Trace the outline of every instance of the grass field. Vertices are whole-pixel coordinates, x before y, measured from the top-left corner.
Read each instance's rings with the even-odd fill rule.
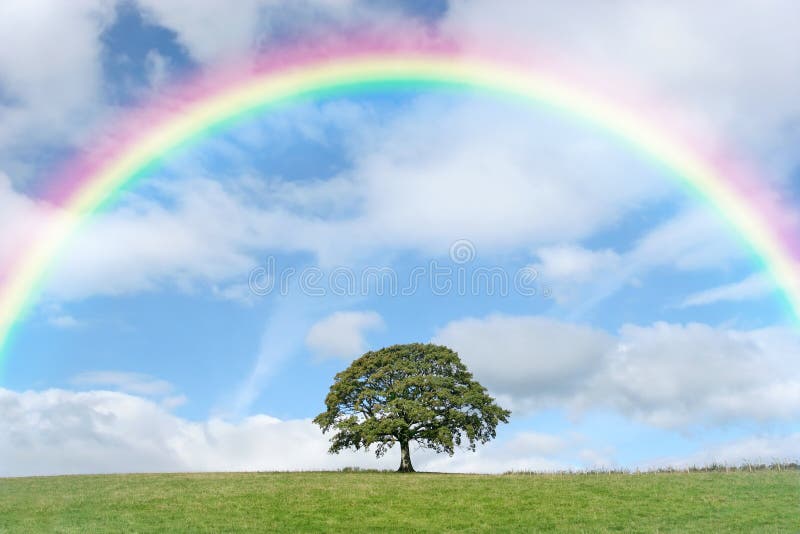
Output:
[[[278,530],[287,531],[370,531],[383,530],[448,531],[558,531],[723,532],[731,531],[800,532],[800,470],[778,471],[623,474],[507,475],[499,476],[354,472],[179,474],[82,476],[0,479],[0,532],[188,531]]]

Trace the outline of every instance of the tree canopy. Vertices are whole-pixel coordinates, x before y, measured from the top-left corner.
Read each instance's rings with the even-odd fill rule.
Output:
[[[413,471],[409,446],[412,441],[423,447],[452,455],[456,447],[463,446],[474,451],[478,443],[485,443],[494,438],[498,423],[507,423],[511,412],[498,406],[482,385],[476,381],[455,352],[445,346],[416,343],[392,346],[366,353],[336,375],[325,402],[327,409],[313,420],[326,432],[336,430],[331,439],[330,453],[335,453],[348,448],[357,449],[375,447],[376,456],[380,457],[397,443],[401,449],[400,471]]]

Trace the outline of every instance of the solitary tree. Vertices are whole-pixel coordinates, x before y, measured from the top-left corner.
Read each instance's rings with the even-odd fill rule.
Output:
[[[507,423],[511,413],[496,404],[483,386],[476,381],[455,352],[444,346],[416,343],[404,345],[396,345],[365,354],[356,360],[345,370],[337,374],[325,401],[327,409],[313,420],[326,432],[334,428],[329,451],[334,454],[346,448],[367,449],[374,444],[376,456],[380,457],[396,443],[400,445],[401,457],[399,472],[413,472],[409,444],[413,441],[421,446],[452,455],[455,447],[466,441],[468,449],[474,451],[477,443],[485,443],[496,437],[496,427],[500,422]]]

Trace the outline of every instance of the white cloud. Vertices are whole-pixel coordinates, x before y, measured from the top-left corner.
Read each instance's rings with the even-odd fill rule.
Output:
[[[441,254],[454,239],[468,236],[484,252],[514,247],[539,249],[540,268],[547,282],[591,282],[592,274],[603,273],[592,297],[581,300],[587,308],[606,297],[646,269],[663,265],[679,269],[716,268],[742,252],[716,217],[700,210],[687,212],[651,231],[628,253],[547,244],[587,238],[612,227],[631,210],[670,194],[660,172],[597,132],[539,112],[521,112],[520,108],[479,98],[456,98],[420,97],[394,118],[376,120],[369,109],[339,105],[311,109],[295,124],[309,138],[325,142],[325,125],[344,123],[351,141],[346,147],[353,166],[329,180],[293,182],[276,178],[259,190],[252,177],[221,183],[202,178],[155,186],[166,206],[133,196],[122,207],[96,217],[74,241],[54,267],[45,290],[49,299],[66,301],[98,295],[121,295],[173,287],[188,291],[209,287],[217,297],[248,303],[253,297],[241,282],[265,250],[314,252],[323,263],[352,262],[354,258],[401,248]],[[192,3],[191,10],[178,4],[146,3],[153,18],[177,31],[182,41],[200,61],[214,61],[250,48],[261,38],[263,5],[254,1],[233,11],[223,2]],[[0,207],[10,206],[0,217],[11,230],[0,236],[0,258],[14,257],[28,238],[15,221],[24,220],[43,227],[60,215],[7,187],[0,190]],[[262,382],[297,346],[271,342],[279,336],[269,335],[263,341],[252,370],[232,399],[233,413],[245,413],[258,396]],[[337,357],[354,356],[364,351],[363,327],[351,325],[333,335],[317,329],[307,342],[320,353]],[[80,57],[86,69],[97,69],[90,39],[98,29],[84,17]],[[164,74],[165,59],[152,54],[147,61],[154,81]],[[588,348],[573,363],[570,379],[580,380]],[[25,79],[38,83],[54,81],[34,72]],[[203,176],[201,168],[177,173],[192,176]],[[240,157],[254,146],[233,147]],[[208,31],[215,24],[226,25],[227,32]],[[533,362],[541,372],[546,377],[546,362]],[[75,103],[93,95],[91,87]],[[568,291],[555,291],[556,298],[564,299]],[[542,389],[558,388],[548,382]]]
[[[332,469],[350,466],[396,469],[399,452],[393,451],[378,460],[373,453],[345,451],[337,455],[327,454],[328,438],[308,419],[281,420],[265,415],[256,415],[234,422],[213,418],[203,421],[190,421],[173,415],[160,405],[137,396],[106,391],[75,392],[59,390],[17,392],[0,389],[0,421],[5,431],[0,434],[1,476],[120,472],[301,470]],[[510,469],[564,469],[568,464],[550,457],[568,449],[571,440],[542,434],[522,434],[508,445],[490,444],[477,454],[457,452],[454,457],[436,455],[426,450],[414,451],[412,459],[418,469],[442,471],[500,472]]]
[[[439,153],[427,163],[387,153],[387,162],[375,154],[346,173],[329,180],[298,183],[272,179],[267,186],[254,184],[252,178],[231,179],[224,185],[203,178],[153,186],[170,201],[170,208],[136,197],[114,212],[100,215],[75,238],[51,276],[46,294],[57,299],[74,299],[99,294],[113,295],[155,290],[171,284],[184,289],[211,285],[214,295],[243,302],[253,301],[241,281],[258,262],[258,251],[312,251],[323,265],[346,264],[400,249],[420,250],[424,253],[441,254],[454,239],[467,235],[487,255],[507,247],[537,246],[546,241],[593,235],[612,221],[622,208],[617,203],[574,205],[579,181],[571,182],[559,174],[527,174],[523,165],[488,181],[477,163],[463,162],[458,154]],[[594,251],[572,245],[538,246],[539,270],[547,281],[567,288],[577,282],[598,291],[593,300],[601,300],[649,269],[661,266],[682,270],[717,269],[742,258],[744,253],[723,223],[704,210],[690,208],[645,234],[629,252],[619,253],[607,249]],[[493,141],[481,148],[471,148],[469,157],[510,164],[524,152],[481,156]],[[529,208],[544,187],[551,195],[546,205],[559,213]],[[414,138],[387,133],[386,145],[379,143],[376,154]],[[406,209],[414,205],[416,216],[409,220]],[[338,204],[333,217],[319,217]],[[31,203],[17,193],[15,203]]]
[[[159,194],[168,200],[169,207],[141,200],[100,216],[80,234],[54,270],[47,294],[56,299],[75,299],[98,294],[113,295],[156,290],[168,284],[186,289],[198,285],[233,289],[255,264],[257,250],[313,251],[323,263],[345,262],[389,248],[441,253],[455,239],[467,236],[486,252],[512,247],[533,247],[552,256],[558,248],[547,244],[583,239],[609,229],[631,210],[669,194],[669,185],[657,169],[605,136],[540,111],[521,112],[520,107],[483,99],[450,96],[417,98],[404,112],[385,120],[358,106],[329,105],[306,113],[293,127],[324,138],[325,126],[345,122],[353,166],[329,180],[294,182],[273,178],[266,187],[253,187],[254,177],[242,179],[233,187],[200,178],[159,187]],[[714,216],[701,211],[674,219],[645,238],[625,263],[666,264],[685,269],[718,265],[721,258],[737,257],[738,243],[725,237],[725,228]],[[149,6],[195,20],[185,23],[201,29],[200,21],[229,10],[219,2],[205,2],[194,12],[174,6]],[[614,251],[583,251],[573,246],[573,260],[615,263]],[[225,147],[243,158],[253,146]],[[178,174],[202,177],[202,164]],[[233,296],[229,291],[217,290],[221,297]],[[555,272],[566,264],[556,265],[547,265]],[[241,12],[258,9],[255,2]],[[31,202],[19,194],[17,202]]]
[[[231,9],[227,2],[216,0],[182,0],[166,2],[147,0],[136,0],[147,15],[156,22],[177,32],[178,38],[198,60],[207,61],[234,56],[239,56],[256,46],[261,18],[259,13],[261,5],[266,4],[261,0],[244,0],[237,2],[236,9]]]
[[[772,0],[757,7],[746,0],[729,1],[722,13],[714,2],[675,1],[666,5],[623,0],[597,6],[574,0],[554,4],[475,1],[452,1],[436,32],[465,49],[496,49],[499,43],[524,57],[529,50],[546,59],[566,58],[596,86],[613,92],[639,85],[697,113],[690,122],[694,130],[713,130],[735,136],[742,146],[750,147],[766,158],[780,160],[782,169],[797,158],[790,150],[797,138],[785,133],[800,112],[795,96],[800,83],[800,53],[792,23],[800,15],[798,5],[791,0]],[[348,34],[348,30],[371,28],[379,35],[402,26],[404,35],[395,38],[416,40],[414,20],[400,16],[401,9],[348,0],[245,0],[234,11],[222,0],[157,2],[153,0],[139,0],[138,4],[157,22],[173,30],[193,56],[203,62],[218,61],[266,46],[275,36],[324,42],[336,33]]]
[[[391,247],[443,252],[453,239],[468,235],[482,251],[495,246],[540,249],[541,268],[556,277],[584,279],[595,269],[616,271],[619,285],[609,276],[597,295],[600,299],[646,269],[663,266],[681,270],[722,268],[745,253],[713,213],[689,210],[649,232],[627,252],[593,251],[556,243],[584,239],[611,227],[632,210],[668,194],[661,179],[651,168],[593,131],[479,99],[441,99],[420,98],[395,118],[376,125],[365,112],[350,120],[352,168],[326,182],[279,183],[270,192],[278,201],[256,207],[250,191],[237,191],[200,179],[160,191],[171,208],[138,199],[96,218],[57,265],[47,291],[51,298],[65,300],[155,290],[169,284],[184,288],[207,284],[222,298],[244,298],[240,278],[264,249],[309,250],[330,261]],[[756,6],[746,1],[729,2],[723,11],[713,2],[680,2],[659,5],[623,0],[610,4],[453,2],[444,30],[468,48],[472,39],[509,43],[520,50],[556,50],[613,78],[615,69],[696,114],[689,125],[694,133],[723,132],[770,169],[781,172],[797,164],[797,120],[800,115],[800,51],[794,26],[799,15],[797,2],[776,0]],[[783,330],[736,331],[695,325],[626,326],[614,337],[592,329],[540,319],[494,317],[450,323],[438,334],[465,347],[464,352],[500,393],[522,406],[555,403],[608,406],[655,425],[678,426],[740,418],[789,419],[798,407],[797,339]],[[100,105],[100,34],[110,21],[113,1],[37,1],[0,3],[0,30],[6,46],[0,51],[0,153],[55,139],[68,145],[86,136]],[[261,45],[284,20],[301,12],[338,22],[371,17],[347,2],[245,2],[232,11],[228,2],[142,2],[153,19],[173,29],[193,56],[203,62],[219,61]],[[0,262],[6,262],[60,214],[14,190],[5,175],[0,180]],[[267,329],[257,361],[234,401],[240,413],[256,399],[260,384],[297,346],[280,344],[280,325]],[[196,432],[199,427],[122,395],[101,399],[90,399],[97,411],[75,408],[76,418],[99,418],[133,409]],[[174,465],[185,458],[154,443],[130,445],[113,433],[100,436],[127,446],[144,465]],[[758,292],[757,282],[749,280],[689,296],[686,306],[751,297]],[[74,397],[28,398],[33,414],[41,407],[59,424],[57,400],[70,418]],[[315,136],[343,116],[340,110],[305,120],[301,126]],[[205,443],[191,465],[230,466]],[[210,435],[243,437],[242,425],[208,423]],[[166,58],[150,55],[147,67],[154,83],[163,77]],[[81,457],[81,443],[66,445],[77,465],[90,466],[91,448]],[[246,430],[259,432],[275,421],[257,419]],[[358,333],[338,339],[339,347],[358,345]],[[316,215],[342,205],[335,222]],[[182,402],[178,395],[162,400],[167,407]],[[53,319],[65,326],[70,322],[65,314]],[[132,387],[117,377],[116,388]],[[479,340],[466,325],[486,335]]]
[[[452,347],[481,382],[498,395],[509,396],[514,408],[532,399],[545,403],[550,399],[567,397],[582,389],[587,380],[593,376],[603,364],[603,354],[615,344],[613,338],[602,331],[588,327],[564,323],[549,318],[530,316],[517,317],[502,315],[491,315],[485,318],[468,318],[451,322],[436,332],[431,342]]]
[[[340,311],[332,314],[320,320],[311,327],[306,337],[306,344],[320,357],[329,358],[354,359],[366,351],[367,347],[366,333],[371,330],[379,329],[384,327],[383,318],[375,311],[352,311],[344,312]]]
[[[234,422],[215,418],[194,422],[177,416],[155,402],[129,394],[105,391],[78,392],[58,390],[16,392],[0,388],[0,422],[5,430],[0,435],[0,476],[130,472],[312,470],[357,466],[367,468],[396,469],[399,454],[394,450],[377,460],[372,453],[345,451],[338,455],[327,454],[328,438],[308,419],[281,420],[265,415],[255,415]],[[557,470],[616,466],[613,449],[591,447],[584,436],[567,433],[560,435],[520,431],[505,440],[497,440],[479,448],[476,453],[457,451],[454,458],[424,450],[412,450],[412,459],[417,469],[430,471],[498,473],[513,470]],[[746,461],[796,460],[800,434],[754,436],[734,442],[708,446],[706,450],[684,458],[656,459],[642,466],[700,465],[715,461],[736,464]]]
[[[700,136],[714,132],[772,164],[772,168],[780,172],[790,169],[798,160],[790,147],[798,141],[795,135],[785,135],[800,114],[800,106],[794,96],[800,86],[800,49],[791,23],[800,16],[800,6],[791,0],[773,0],[756,6],[746,0],[728,1],[722,11],[716,2],[679,1],[667,3],[644,3],[633,0],[594,4],[573,0],[557,3],[479,2],[453,2],[448,11],[443,30],[467,48],[492,48],[499,43],[513,51],[537,50],[540,57],[557,62],[562,58],[593,85],[618,95],[625,95],[639,86],[672,102],[676,108],[696,114],[692,119],[682,120],[673,112],[670,117]]]
[[[210,63],[233,59],[237,60],[247,54],[268,48],[272,40],[300,36],[320,42],[332,39],[339,32],[345,33],[354,28],[368,28],[391,27],[392,22],[402,23],[410,29],[413,21],[402,17],[400,11],[350,0],[244,0],[237,3],[237,9],[232,10],[225,0],[180,0],[168,2],[161,2],[154,0],[137,0],[138,4],[150,19],[175,31],[179,40],[189,51],[194,58],[204,63]]]
[[[0,451],[3,455],[2,475],[115,472],[264,470],[315,469],[352,465],[376,465],[367,455],[327,456],[327,439],[307,420],[282,421],[263,415],[249,417],[237,423],[216,419],[194,422],[173,415],[157,404],[137,396],[105,391],[74,392],[59,390],[17,393],[0,389],[0,419],[5,430],[0,438]]]
[[[590,250],[573,245],[558,245],[537,249],[536,254],[540,261],[534,266],[541,274],[549,279],[583,282],[589,279],[603,276],[609,271],[617,270],[621,260],[619,254],[610,249],[596,250]]]
[[[40,143],[75,144],[85,133],[86,124],[91,124],[102,106],[98,104],[101,85],[100,34],[113,18],[113,2],[109,0],[82,0],[66,3],[56,0],[33,0],[21,2],[3,2],[0,6],[0,32],[4,44],[0,53],[0,93],[8,102],[0,105],[0,151],[6,162],[18,167],[26,163],[20,160],[20,153]]]
[[[101,387],[113,387],[123,392],[149,396],[161,396],[169,394],[173,389],[173,385],[164,380],[158,379],[149,375],[140,373],[115,371],[87,371],[74,376],[71,380],[72,384],[78,386]]]
[[[215,182],[204,180],[193,180],[180,186],[178,192],[173,192],[176,203],[172,210],[138,197],[132,197],[130,203],[111,213],[96,216],[73,240],[56,265],[45,289],[47,296],[64,300],[77,299],[95,295],[117,295],[156,290],[168,284],[189,290],[198,283],[206,285],[244,275],[256,264],[255,256],[248,244],[248,240],[257,239],[258,232],[251,228],[260,218],[258,213],[244,205],[244,201]]]
[[[4,229],[0,236],[0,262],[6,265],[10,264],[18,255],[20,250],[24,250],[30,242],[47,230],[48,225],[57,223],[52,210],[45,203],[34,200],[15,190],[9,177],[0,171],[0,225]],[[24,225],[19,221],[26,221]]]
[[[669,189],[660,176],[610,140],[541,112],[477,98],[429,98],[423,98],[389,128],[376,132],[352,170],[363,190],[365,210],[362,227],[380,234],[383,242],[441,251],[455,239],[466,236],[484,250],[548,243],[591,235],[611,225],[634,204],[662,197]],[[414,206],[413,217],[408,216],[410,206]],[[630,172],[620,173],[618,168],[627,168]]]
[[[330,262],[388,247],[443,251],[450,242],[466,235],[481,248],[532,247],[548,251],[547,244],[586,238],[611,227],[630,211],[667,194],[663,177],[646,162],[594,131],[542,113],[522,113],[517,105],[509,106],[479,98],[421,97],[402,113],[380,125],[365,112],[348,125],[354,166],[328,182],[278,187],[279,201],[262,210],[247,204],[248,197],[198,182],[171,193],[179,206],[173,211],[154,205],[104,215],[80,237],[55,274],[50,294],[65,299],[157,289],[166,282],[188,288],[197,282],[227,287],[231,277],[242,276],[253,264],[254,251],[274,246],[287,250],[311,250]],[[465,46],[502,36],[528,51],[531,40],[597,64],[619,60],[635,77],[640,75],[716,123],[728,125],[730,110],[746,110],[747,124],[768,104],[770,129],[791,121],[799,112],[794,97],[800,78],[784,77],[800,59],[791,43],[795,33],[749,32],[741,29],[787,23],[797,6],[778,1],[755,13],[744,3],[734,2],[718,22],[718,10],[686,3],[660,8],[623,0],[610,7],[530,6],[473,2],[454,3],[448,11],[443,32]],[[113,3],[83,1],[78,9],[63,10],[57,2],[9,3],[4,21],[15,43],[0,60],[0,79],[19,92],[52,101],[51,86],[70,87],[74,102],[95,101],[99,67],[97,38],[113,12]],[[315,31],[288,18],[329,21],[334,29],[354,22],[377,23],[388,13],[349,2],[315,1],[296,3],[251,0],[231,11],[225,1],[153,2],[138,2],[153,20],[175,30],[194,56],[207,61],[250,50],[278,30]],[[715,216],[702,214],[671,222],[641,241],[632,258],[646,265],[667,264],[683,269],[704,268],[736,255],[739,245],[721,236]],[[326,206],[347,206],[356,212],[335,222],[315,220],[313,210],[324,210]],[[341,119],[341,113],[326,112],[302,124],[319,134],[320,126]],[[37,35],[60,35],[58,50],[49,53]],[[152,56],[147,60],[156,79],[163,70],[163,58]],[[607,251],[594,251],[591,257],[614,263]],[[727,61],[731,57],[749,57],[754,64]],[[688,63],[682,50],[692,50]],[[754,38],[741,41],[743,32]],[[763,76],[752,73],[753,64]]]
[[[699,324],[677,325],[657,323],[649,327],[626,325],[621,329],[619,346],[610,354],[604,373],[595,379],[595,395],[586,397],[584,402],[595,403],[602,399],[623,412],[656,426],[676,427],[701,423],[723,423],[734,420],[791,420],[796,418],[800,404],[800,370],[791,355],[800,349],[800,338],[794,330],[776,328],[747,331],[728,330]]]
[[[537,249],[536,254],[538,261],[533,267],[541,280],[545,281],[551,291],[552,295],[559,304],[565,304],[577,301],[583,303],[584,309],[589,301],[584,294],[589,287],[596,293],[606,295],[611,293],[598,288],[609,287],[614,291],[624,283],[632,280],[633,274],[629,266],[625,264],[626,258],[611,249],[592,250],[576,245],[561,244]]]
[[[668,428],[688,428],[700,425],[722,425],[735,421],[794,421],[800,411],[800,366],[792,355],[800,352],[800,334],[787,327],[744,331],[716,328],[700,324],[679,325],[663,323],[646,326],[624,325],[616,337],[588,328],[537,317],[519,317],[492,315],[482,319],[471,318],[451,322],[437,332],[432,341],[453,347],[482,383],[513,409],[526,411],[532,408],[551,407],[567,408],[578,413],[603,406],[654,426]]]
[[[692,294],[685,298],[680,307],[689,307],[702,306],[722,302],[736,302],[757,299],[768,295],[775,290],[774,284],[763,274],[760,273],[749,276],[741,281],[712,288]]]
[[[259,251],[310,251],[324,264],[346,264],[400,249],[442,254],[455,239],[467,236],[488,254],[509,247],[524,247],[590,235],[612,223],[629,203],[661,195],[664,185],[657,176],[645,173],[620,178],[615,170],[594,170],[588,183],[584,170],[563,163],[578,156],[585,161],[615,161],[628,168],[638,168],[618,147],[568,128],[549,127],[546,136],[528,119],[506,106],[465,98],[444,106],[442,98],[430,97],[411,105],[407,113],[384,124],[367,114],[342,110],[341,106],[326,107],[301,123],[324,124],[345,119],[354,138],[365,141],[353,152],[353,167],[327,180],[290,181],[281,179],[231,178],[223,184],[206,178],[149,182],[165,205],[131,193],[117,209],[96,216],[71,242],[54,268],[44,293],[57,300],[152,291],[171,285],[184,289],[211,287],[222,298],[241,298],[242,279],[258,264]],[[47,225],[54,215],[50,209],[8,189],[0,192],[0,203],[24,206],[32,221]],[[618,188],[619,192],[601,203],[585,193],[588,186],[599,189]],[[14,254],[25,240],[12,231],[7,246],[0,240],[0,253]],[[504,122],[503,130],[487,134],[486,121],[495,119]],[[246,148],[227,146],[241,156]],[[202,167],[184,170],[202,176]]]

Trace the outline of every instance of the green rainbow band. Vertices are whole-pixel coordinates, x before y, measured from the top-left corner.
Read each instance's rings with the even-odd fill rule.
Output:
[[[205,95],[138,136],[80,179],[80,184],[63,204],[64,215],[23,253],[0,287],[0,352],[6,347],[12,328],[38,295],[48,269],[62,246],[84,220],[145,169],[175,149],[218,125],[256,109],[327,91],[383,84],[439,84],[464,86],[512,95],[550,106],[608,130],[651,159],[659,161],[677,178],[708,201],[732,226],[763,264],[785,296],[795,316],[800,318],[800,288],[793,249],[772,220],[776,216],[746,194],[719,165],[663,128],[658,122],[650,121],[638,110],[627,108],[548,73],[510,67],[504,63],[434,52],[418,54],[375,53],[323,59],[246,77],[236,83]]]

